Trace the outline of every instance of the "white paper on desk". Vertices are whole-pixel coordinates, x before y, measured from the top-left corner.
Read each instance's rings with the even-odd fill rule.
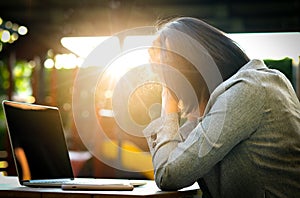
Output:
[[[64,190],[94,190],[109,191],[113,190],[114,191],[130,191],[134,189],[133,185],[127,184],[74,184],[63,184],[61,188]]]
[[[18,178],[16,177],[8,176],[4,176],[0,174],[0,188],[10,187],[12,186],[14,187],[21,186],[18,181]]]

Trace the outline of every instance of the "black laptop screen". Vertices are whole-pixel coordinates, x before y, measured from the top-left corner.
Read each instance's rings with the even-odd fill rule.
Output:
[[[15,160],[20,180],[49,179],[69,178],[73,178],[73,174],[68,154],[67,146],[65,140],[60,114],[57,108],[34,105],[5,102],[3,104],[7,121],[11,144],[13,148]]]

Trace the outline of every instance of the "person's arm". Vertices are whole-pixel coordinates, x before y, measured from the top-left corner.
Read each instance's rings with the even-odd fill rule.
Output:
[[[153,163],[155,174],[155,180],[159,188],[163,190],[176,190],[190,185],[206,174],[217,163],[236,145],[241,141],[249,137],[251,133],[255,131],[259,124],[261,119],[264,96],[264,90],[255,82],[239,80],[230,84],[229,87],[219,87],[212,96],[205,115],[194,130],[190,133],[186,140],[183,141],[178,132],[178,119],[177,114],[169,114],[165,117],[154,121],[144,130],[150,149],[153,159]]]
[[[177,98],[174,97],[174,93],[173,95],[170,90],[164,87],[162,93],[162,111],[161,115],[164,117],[169,114],[178,114],[179,110],[180,111]],[[178,131],[180,132],[180,136],[182,140],[185,140],[190,132],[195,128],[197,123],[197,119],[194,118],[196,117],[191,116],[191,118],[189,117],[187,117],[187,121],[185,122],[181,128],[182,130]],[[181,119],[175,116],[177,115],[171,115],[171,117],[176,117],[174,121],[178,122],[176,121]],[[179,125],[179,122],[178,124],[176,123],[175,126]]]

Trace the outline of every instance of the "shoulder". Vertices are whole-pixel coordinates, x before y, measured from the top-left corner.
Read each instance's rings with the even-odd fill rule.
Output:
[[[225,93],[230,95],[235,94],[240,94],[244,93],[248,95],[252,93],[262,92],[263,90],[263,82],[267,80],[268,77],[269,79],[268,71],[266,70],[270,70],[267,67],[262,61],[258,60],[252,60],[242,67],[238,72],[218,86],[213,92],[211,95],[213,97],[217,97]]]
[[[253,60],[255,61],[251,61],[245,65],[235,74],[230,78],[218,86],[211,94],[209,102],[209,106],[213,106],[217,101],[221,101],[220,105],[221,104],[226,104],[228,108],[229,106],[235,107],[238,105],[249,106],[253,105],[262,107],[264,105],[267,93],[268,86],[270,86],[263,82],[267,82],[269,77],[264,70],[269,70],[262,62],[258,60]]]
[[[240,69],[236,74],[231,77],[228,81],[229,84],[232,84],[232,82],[241,81],[245,81],[249,83],[252,83],[253,85],[260,84],[260,82],[270,77],[269,75],[270,71],[266,65],[260,60],[252,60],[249,62]]]
[[[233,86],[238,83],[242,84],[244,85],[243,89],[251,89],[247,91],[255,90],[261,92],[261,91],[265,91],[269,89],[273,89],[275,87],[280,87],[281,85],[285,85],[289,86],[289,81],[285,76],[284,74],[277,70],[271,69],[266,66],[263,61],[255,59],[250,61],[239,70],[239,71],[226,81],[225,81],[223,86],[227,89]]]
[[[236,79],[243,80],[247,80],[254,83],[258,83],[260,84],[266,81],[275,81],[272,83],[276,84],[276,82],[279,82],[284,81],[285,84],[287,79],[284,74],[277,70],[268,68],[264,63],[262,60],[255,59],[250,61],[239,70],[236,74],[231,77],[229,81],[232,80],[238,80]]]

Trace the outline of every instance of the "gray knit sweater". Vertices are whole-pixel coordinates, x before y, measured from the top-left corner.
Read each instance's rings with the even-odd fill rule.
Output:
[[[155,174],[155,180],[159,188],[163,190],[176,190],[191,185],[203,177],[212,197],[249,197],[253,198],[274,197],[300,197],[300,103],[290,83],[282,73],[267,68],[261,60],[253,60],[244,66],[233,76],[215,89],[210,98],[203,116],[195,121],[187,121],[183,126],[179,128],[178,117],[174,112],[151,122],[144,131],[152,155]]]

